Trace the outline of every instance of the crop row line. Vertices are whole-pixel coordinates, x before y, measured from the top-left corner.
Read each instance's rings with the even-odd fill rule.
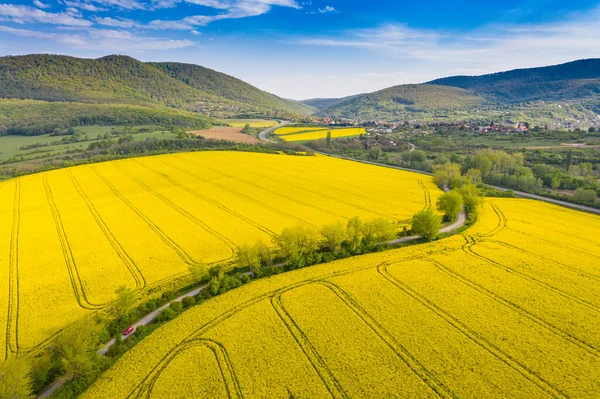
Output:
[[[349,396],[344,390],[339,381],[327,365],[325,361],[321,356],[305,334],[285,308],[280,297],[286,292],[305,284],[300,284],[289,288],[285,288],[274,293],[270,300],[272,306],[279,317],[318,375],[333,398],[349,398]]]
[[[96,223],[115,252],[129,271],[133,278],[136,284],[136,290],[142,290],[146,285],[146,281],[140,269],[132,258],[128,254],[114,235],[96,208],[82,188],[70,170],[67,169],[67,173],[80,196],[93,217]]]
[[[565,394],[542,377],[499,348],[475,331],[431,301],[411,288],[389,272],[386,268],[390,265],[384,263],[377,268],[378,273],[385,279],[418,302],[422,304],[457,330],[473,342],[522,375],[547,393],[556,398],[568,398]]]
[[[575,248],[566,246],[561,243],[556,241],[552,241],[547,239],[542,236],[537,236],[511,227],[507,227],[507,229],[516,233],[531,237],[537,240],[543,241],[549,244],[554,247],[561,248],[567,251],[573,251]],[[599,255],[596,253],[591,253],[584,250],[580,247],[576,249],[578,253],[581,253],[595,258]]]
[[[157,191],[152,189],[140,180],[125,170],[115,163],[114,166],[130,178],[146,191],[156,197],[172,209],[173,209],[186,218],[214,237],[223,242],[229,249],[231,253],[230,257],[217,261],[221,262],[231,258],[235,253],[235,245],[233,242],[223,235],[211,228],[199,219],[185,210]],[[192,263],[200,263],[195,261],[188,255],[189,258]],[[179,247],[183,251],[187,254],[183,248]],[[174,243],[176,242],[170,240]]]
[[[546,262],[551,262],[578,275],[600,282],[600,276],[588,273],[575,267],[570,266],[547,257],[529,251],[502,241],[496,240],[490,240],[490,242],[500,245],[531,256],[542,260]]]
[[[290,218],[295,219],[299,222],[316,228],[317,226],[305,221],[302,219],[292,214],[286,212],[264,203],[249,196],[241,193],[230,188],[226,186],[204,179],[197,175],[188,171],[183,168],[178,167],[172,164],[161,161],[164,164],[172,168],[185,173],[195,179],[199,181],[216,187],[252,202],[260,206],[270,210],[283,216]]]
[[[125,203],[161,240],[177,254],[184,263],[189,264],[194,264],[196,263],[183,248],[182,248],[170,238],[141,211],[116,189],[105,177],[100,174],[96,168],[92,166],[91,168],[115,195]]]
[[[225,389],[229,398],[233,399],[238,398],[243,398],[241,387],[229,356],[224,346],[220,343],[210,339],[202,338],[198,338],[187,342],[171,352],[166,360],[149,383],[143,390],[138,392],[137,398],[145,397],[150,399],[156,383],[162,374],[175,359],[186,351],[198,346],[203,346],[211,350],[214,356],[220,372]]]
[[[600,308],[594,304],[586,300],[579,298],[556,287],[531,276],[495,261],[477,253],[472,248],[476,245],[476,241],[471,241],[463,246],[463,251],[468,255],[472,256],[509,273],[510,274],[517,276],[532,283],[540,286],[551,291],[564,298],[568,299],[597,312],[600,312]]]
[[[50,208],[57,233],[63,256],[67,269],[75,298],[81,308],[89,310],[94,310],[99,308],[104,305],[91,303],[87,297],[84,287],[83,281],[81,277],[68,239],[64,227],[60,213],[55,203],[51,189],[48,183],[47,175],[44,174],[43,183],[46,193],[47,200]]]
[[[458,396],[435,377],[422,363],[401,344],[378,322],[345,291],[330,281],[321,281],[317,283],[328,288],[372,330],[406,365],[411,371],[415,374],[439,396],[443,398],[455,398]]]
[[[592,345],[586,342],[550,323],[544,320],[540,317],[530,312],[519,305],[499,295],[468,278],[455,271],[438,261],[431,259],[426,259],[426,261],[434,265],[439,270],[453,279],[462,283],[488,297],[496,302],[521,315],[554,334],[562,338],[597,357],[600,357],[600,351]]]
[[[336,212],[331,208],[323,208],[317,205],[308,202],[302,201],[297,198],[284,194],[280,191],[272,190],[258,184],[254,181],[249,181],[245,179],[232,175],[230,175],[209,167],[205,165],[201,165],[195,162],[186,160],[186,161],[198,166],[204,167],[205,169],[209,170],[214,173],[224,176],[233,180],[240,181],[282,198],[284,198],[295,203],[311,208],[317,209],[326,214],[335,215],[340,218],[347,220],[351,219],[347,216]],[[181,159],[186,159],[176,156]]]
[[[319,183],[318,181],[312,180],[310,183],[311,186],[320,186],[327,190],[333,190],[338,191],[341,195],[348,196],[348,192],[342,189]],[[286,180],[286,184],[291,185],[289,182],[289,170],[297,170],[292,167],[285,168],[285,172],[273,168],[269,169],[269,173],[274,173],[283,176]],[[380,198],[378,199],[374,199],[356,192],[352,192],[353,197],[363,198],[369,201],[373,201],[379,203],[384,203],[393,206],[397,206],[397,204],[388,202]],[[268,179],[270,177],[262,174],[251,168],[251,165],[242,161],[236,163],[249,166],[243,169],[246,172]],[[365,210],[372,213],[377,213],[371,208],[367,208],[347,202],[340,201],[339,197],[333,197],[332,199],[346,204],[350,206]],[[310,192],[324,197],[323,191],[315,191],[309,190],[304,186],[292,185],[302,190]],[[300,176],[307,171],[298,170],[300,172]],[[390,216],[379,213],[382,216],[387,218]],[[331,174],[338,179],[339,175]],[[226,159],[232,160],[227,157],[223,157]],[[326,196],[326,198],[332,198]]]
[[[18,353],[18,326],[19,304],[19,260],[18,253],[19,243],[20,221],[21,186],[19,180],[16,180],[16,184],[13,205],[13,216],[11,232],[11,236],[9,258],[9,277],[8,306],[6,326],[5,360],[13,353]]]
[[[175,186],[210,204],[243,221],[272,236],[275,235],[275,232],[266,227],[235,211],[225,206],[218,201],[206,196],[191,188],[187,187],[165,174],[159,173],[138,160],[132,160],[142,167],[154,174],[163,178]]]

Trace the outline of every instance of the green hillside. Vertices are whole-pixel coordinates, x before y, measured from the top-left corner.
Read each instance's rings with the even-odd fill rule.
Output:
[[[169,76],[183,83],[204,93],[208,93],[214,96],[231,100],[267,109],[297,113],[302,114],[310,114],[314,109],[310,106],[297,102],[280,98],[274,95],[261,90],[251,85],[236,78],[198,65],[179,63],[149,63]]]
[[[484,102],[484,99],[475,95],[471,92],[463,89],[436,85],[400,85],[372,93],[358,96],[339,102],[320,111],[319,115],[367,120],[382,119],[404,119],[414,115],[427,115],[439,112],[443,113],[447,111],[471,108]]]
[[[587,59],[554,66],[516,70],[480,76],[458,76],[438,79],[428,83],[449,86],[471,90],[477,94],[500,103],[510,103],[541,100],[548,101],[580,100],[584,98],[600,96],[600,59]]]
[[[246,116],[286,116],[311,113],[313,108],[306,105],[274,96],[230,76],[198,66],[172,63],[158,64],[144,63],[130,57],[113,55],[95,59],[84,59],[65,56],[43,54],[37,55],[0,57],[0,99],[36,100],[51,103],[59,102],[58,108],[71,109],[67,104],[107,104],[118,105],[115,109],[122,110],[124,105],[142,107],[143,113],[158,112],[156,119],[163,119],[164,115],[170,113],[163,108],[193,111],[197,113],[181,114],[177,117],[191,117],[186,125],[197,125],[198,113],[215,117]],[[62,125],[69,120],[78,120],[84,116],[109,123],[107,107],[82,107],[75,108],[86,109],[86,115],[72,115],[68,113],[59,117],[60,112],[52,111],[50,106],[38,107],[33,115],[21,114],[11,114],[7,122],[6,115],[1,135],[7,132],[48,132],[47,127],[55,124]],[[38,129],[33,125],[36,118],[41,124]],[[15,126],[28,126],[25,128],[12,128]],[[118,116],[113,119],[124,119]],[[121,110],[115,113],[121,115]]]
[[[38,135],[51,133],[56,129],[65,129],[69,127],[100,125],[134,125],[155,124],[167,126],[178,126],[187,128],[204,129],[212,126],[208,118],[197,113],[165,107],[134,105],[136,104],[92,104],[88,103],[10,99],[0,99],[0,135],[12,134],[19,135]]]

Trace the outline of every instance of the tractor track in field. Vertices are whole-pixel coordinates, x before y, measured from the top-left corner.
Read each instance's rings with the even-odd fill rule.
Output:
[[[136,284],[136,290],[140,290],[146,287],[147,282],[140,269],[133,259],[129,256],[118,240],[114,235],[92,202],[82,188],[70,170],[67,170],[67,173],[78,193],[86,205],[96,223],[113,249],[119,257],[130,273]]]
[[[323,198],[343,204],[349,207],[359,209],[365,212],[378,215],[385,218],[390,218],[390,215],[361,205],[345,201],[339,196],[333,196],[324,194],[322,191],[317,191],[309,189],[305,186],[291,183],[288,181],[285,185],[293,187],[298,190],[322,197]],[[270,178],[254,170],[247,168],[245,172],[258,177],[261,179],[267,179]],[[348,193],[336,188],[329,188],[340,192],[343,195],[348,195]],[[285,174],[272,169],[271,172],[277,173],[285,177]],[[238,177],[235,179],[248,183],[248,181]],[[219,172],[206,166],[206,168],[216,173]],[[264,186],[256,186],[266,190]],[[225,176],[232,178],[229,174]],[[363,198],[368,199],[367,197],[362,196]],[[322,208],[316,207],[318,209],[322,210]],[[359,193],[357,196],[362,197]],[[370,199],[368,200],[372,201],[374,200]]]
[[[459,320],[444,310],[432,301],[417,292],[392,274],[387,269],[389,264],[385,263],[377,268],[378,273],[387,281],[424,306],[441,318],[473,342],[483,348],[505,364],[517,372],[551,396],[565,399],[569,397],[566,394],[532,370],[518,361],[488,340]]]
[[[457,398],[458,396],[442,383],[413,355],[401,344],[378,322],[363,308],[344,290],[332,282],[323,280],[313,284],[319,284],[324,286],[330,290],[374,332],[382,342],[384,342],[409,369],[440,397],[445,398]]]
[[[231,257],[220,261],[223,261],[231,258],[235,253],[236,247],[234,243],[225,236],[211,228],[199,219],[157,191],[152,189],[143,182],[124,169],[115,162],[114,166],[135,182],[147,192],[155,196],[169,207],[177,212],[209,234],[228,247],[231,252]],[[195,263],[199,263],[194,261],[190,256],[190,260]],[[181,247],[181,251],[185,251]]]
[[[234,190],[229,187],[204,179],[197,175],[185,169],[163,161],[160,161],[164,164],[172,168],[187,174],[191,177],[203,183],[208,184],[221,189],[241,198],[243,198],[260,206],[270,210],[284,217],[294,219],[303,224],[313,227],[318,228],[317,226],[305,221],[298,217],[294,215],[281,210],[274,207],[266,204],[256,199],[244,194]],[[178,158],[186,162],[191,162],[179,157]]]
[[[173,250],[184,263],[189,265],[198,264],[187,253],[187,252],[165,234],[158,226],[134,205],[124,196],[103,176],[98,172],[96,168],[92,166],[91,168],[113,193],[133,211],[158,237],[166,245]]]
[[[205,165],[201,165],[197,163],[192,161],[187,161],[197,166],[200,166],[208,170],[219,175],[224,176],[235,181],[239,181],[251,186],[256,187],[275,196],[280,197],[292,202],[309,208],[310,209],[315,209],[327,215],[334,215],[342,219],[347,220],[351,218],[347,216],[336,212],[331,209],[325,208],[319,206],[308,202],[302,201],[292,196],[287,195],[279,191],[273,190],[260,185],[255,182],[250,181],[246,180],[234,175],[230,175],[216,169],[211,168]]]
[[[399,204],[387,202],[383,200],[380,200],[369,197],[353,191],[352,196],[355,197],[362,198],[368,201],[385,204],[395,207]],[[338,192],[343,196],[347,196],[348,192],[341,188],[333,187],[320,183],[317,181],[311,181],[310,185],[315,186],[320,186],[329,190],[334,190]],[[350,206],[365,210],[371,213],[376,213],[386,218],[390,216],[382,213],[378,213],[372,209],[363,207],[359,204],[354,204],[345,202],[341,202],[349,206]],[[296,184],[296,188],[313,193],[318,195],[323,196],[322,192],[317,191],[308,190],[303,186],[298,187]],[[290,176],[273,168],[269,168],[270,172],[279,174],[285,178]],[[241,165],[248,165],[243,161],[232,160],[229,156],[223,157],[230,162],[237,163]],[[304,171],[292,167],[285,171],[291,170],[298,172],[301,176]],[[269,178],[261,174],[256,173],[256,171],[251,172],[263,178]],[[339,197],[333,197],[333,199],[339,202]],[[428,190],[422,185],[419,187],[424,190]],[[250,168],[245,168],[244,171],[250,171]],[[337,175],[333,174],[331,175],[336,177],[336,179],[339,179]],[[352,184],[352,182],[347,182],[347,184]],[[365,190],[369,190],[366,187]]]
[[[187,187],[165,174],[156,171],[139,161],[134,159],[133,162],[134,162],[150,172],[166,180],[176,187],[177,187],[202,200],[247,223],[253,226],[267,234],[274,236],[276,233],[268,228],[225,206],[218,201],[206,196],[191,188]]]
[[[18,342],[18,333],[19,299],[18,253],[20,225],[20,214],[21,192],[20,182],[17,179],[13,204],[13,217],[11,231],[11,237],[9,257],[9,281],[7,318],[6,322],[5,355],[5,360],[13,353],[18,353],[19,349]]]
[[[270,303],[281,321],[302,351],[309,362],[333,398],[348,398],[350,397],[344,390],[341,384],[327,365],[325,361],[321,356],[305,334],[285,308],[282,302],[281,297],[284,293],[303,285],[293,286],[290,288],[284,288],[275,292],[270,299]]]
[[[457,272],[450,267],[434,259],[422,259],[432,264],[442,273],[490,298],[496,302],[523,316],[550,332],[573,344],[595,356],[600,358],[600,350],[587,342],[567,332],[529,311],[498,294],[490,290],[470,279]]]
[[[54,200],[52,192],[46,174],[43,179],[44,189],[45,187],[47,201],[51,211],[59,240],[65,264],[66,265],[75,298],[80,307],[87,310],[97,310],[107,305],[105,304],[97,304],[93,303],[88,299],[84,287],[84,283],[82,279],[75,259],[58,209]]]
[[[190,341],[170,353],[169,357],[144,389],[138,393],[137,398],[140,399],[144,398],[150,399],[156,383],[162,374],[177,357],[186,351],[197,346],[202,346],[208,348],[213,354],[221,375],[225,389],[229,399],[243,398],[243,396],[240,383],[233,367],[233,364],[224,346],[220,343],[210,339],[202,338],[198,338]]]

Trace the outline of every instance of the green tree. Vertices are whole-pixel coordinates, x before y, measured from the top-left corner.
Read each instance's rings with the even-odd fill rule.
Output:
[[[326,140],[327,146],[330,147],[331,145],[331,140],[332,138],[331,131],[328,131],[327,133]]]
[[[596,128],[592,126],[592,128],[591,126],[588,130],[589,133],[594,133],[596,132]]]
[[[346,230],[341,222],[337,220],[337,222],[324,225],[321,230],[321,234],[325,239],[325,244],[328,249],[332,252],[336,252],[340,250],[342,244],[346,238]]]
[[[239,268],[249,267],[256,275],[260,271],[261,263],[259,254],[257,246],[253,245],[246,244],[241,246],[237,247],[237,251],[236,262]]]
[[[379,244],[386,243],[396,238],[396,228],[392,221],[382,218],[377,218],[363,224],[362,228],[363,234],[363,242],[368,250],[372,250]]]
[[[281,257],[287,260],[291,260],[303,255],[306,255],[315,251],[319,248],[320,236],[318,232],[313,229],[298,224],[298,226],[285,228],[281,233],[273,238],[275,244],[278,248]]]
[[[434,180],[436,184],[440,187],[446,187],[450,186],[452,182],[461,177],[461,169],[460,165],[453,163],[447,163],[440,165],[434,165]]]
[[[135,303],[137,298],[135,292],[131,288],[124,286],[120,286],[115,292],[117,296],[117,299],[114,304],[114,311],[118,317],[122,317],[132,309]]]
[[[201,281],[206,277],[208,268],[206,264],[200,263],[189,264],[188,268],[192,277],[195,282],[199,282]]]
[[[463,199],[463,203],[466,213],[476,212],[478,208],[482,205],[483,201],[483,195],[481,191],[475,186],[471,184],[467,184],[457,190],[461,195]]]
[[[441,217],[436,214],[433,210],[429,209],[418,212],[418,213],[413,216],[411,223],[413,233],[414,233],[420,236],[425,240],[430,241],[436,238],[442,226],[442,222]]]
[[[593,205],[597,199],[597,195],[595,191],[593,190],[581,188],[577,188],[574,192],[573,197],[576,201],[586,204],[591,205]]]
[[[447,221],[454,221],[457,217],[461,210],[463,206],[463,198],[460,192],[455,189],[440,196],[437,202],[437,207],[438,211],[443,212]]]
[[[90,317],[69,327],[56,337],[51,347],[54,358],[58,361],[66,375],[76,378],[88,375],[91,371],[97,358],[96,347],[99,342],[99,329],[97,325]]]
[[[363,223],[359,217],[354,217],[347,222],[346,230],[346,234],[349,246],[349,251],[356,252],[360,247],[362,242],[363,236]]]
[[[31,398],[32,383],[30,375],[30,367],[24,358],[16,358],[10,357],[0,364],[0,398],[5,399],[20,399]]]
[[[261,240],[256,242],[255,247],[256,247],[261,264],[265,266],[269,266],[273,264],[273,260],[274,256],[272,247],[263,241]]]

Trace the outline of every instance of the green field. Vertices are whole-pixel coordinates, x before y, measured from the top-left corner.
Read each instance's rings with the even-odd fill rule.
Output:
[[[38,144],[46,144],[54,142],[59,142],[63,138],[69,136],[51,136],[47,134],[38,136],[30,136],[12,135],[0,136],[0,163],[6,162],[12,159],[15,163],[30,160],[50,157],[62,154],[68,151],[83,151],[88,148],[89,144],[95,140],[98,135],[103,135],[110,132],[114,128],[120,128],[123,126],[89,126],[77,128],[85,136],[86,134],[90,140],[73,143],[64,143],[23,150],[20,149],[23,147]],[[145,133],[136,133],[132,135],[134,141],[141,141],[150,138],[174,138],[175,134],[165,131],[156,131]],[[150,127],[148,126],[135,126],[138,127]]]

